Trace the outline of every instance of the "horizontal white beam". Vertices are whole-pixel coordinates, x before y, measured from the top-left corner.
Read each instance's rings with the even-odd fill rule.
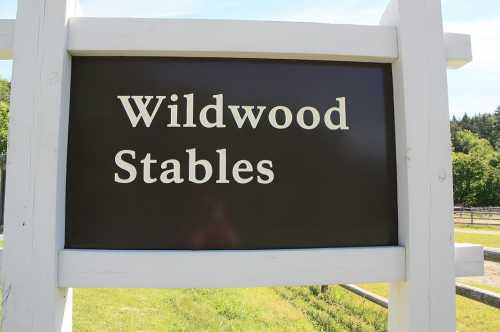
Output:
[[[448,68],[453,69],[457,69],[472,61],[472,56],[471,39],[470,35],[453,33],[445,33],[444,37],[447,57],[447,62]]]
[[[322,284],[359,283],[404,280],[404,249],[400,247],[380,247],[378,248],[355,248],[261,251],[234,251],[230,252],[218,251],[207,252],[185,251],[122,251],[100,250],[62,250],[59,254],[59,283],[61,287],[215,287],[231,282],[232,287],[295,284]],[[473,244],[455,244],[455,267],[456,277],[484,275],[483,247]],[[2,272],[2,249],[0,249],[0,276]],[[238,267],[244,270],[237,271]]]
[[[115,251],[93,250],[61,250],[59,256],[59,287],[77,287],[155,288],[194,288],[217,287],[243,287],[353,283],[378,282],[403,280],[405,276],[404,267],[404,247],[374,247],[370,248],[347,248],[325,249],[227,251]]]
[[[137,55],[160,56],[207,56],[304,59],[319,60],[339,60],[385,62],[392,62],[398,55],[395,28],[386,26],[337,25],[331,24],[253,21],[187,20],[123,18],[91,18],[80,17],[70,19],[69,51],[75,55]],[[472,60],[470,36],[461,34],[445,33],[448,67],[456,70]],[[15,20],[0,20],[0,59],[12,59],[13,55],[12,50]]]
[[[257,21],[145,19],[123,18],[73,18],[70,22],[70,30],[69,49],[72,54],[79,55],[157,55],[246,57],[267,58],[282,58],[324,60],[338,60],[392,62],[397,56],[396,36],[394,27],[281,22]]]
[[[475,276],[479,276],[484,274],[484,255],[482,246],[474,244],[469,244],[455,243],[455,271],[456,277]]]
[[[13,59],[13,51],[12,53],[14,36],[15,20],[0,19],[0,60]]]

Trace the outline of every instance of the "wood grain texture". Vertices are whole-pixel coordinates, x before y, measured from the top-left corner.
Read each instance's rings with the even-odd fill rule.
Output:
[[[59,255],[59,286],[64,287],[86,287],[169,288],[244,287],[352,283],[404,280],[404,249],[400,247],[373,247],[371,248],[355,248],[275,250],[227,251],[174,251],[62,250]]]
[[[406,282],[391,284],[389,302],[389,331],[455,331],[454,261],[452,179],[447,83],[446,79],[446,53],[442,27],[441,0],[391,0],[381,20],[381,24],[397,27],[399,56],[393,64],[398,185],[399,233],[399,243],[406,248]]]
[[[398,56],[396,37],[394,28],[374,26],[339,25],[313,23],[230,21],[208,20],[139,19],[105,18],[83,18],[73,17],[71,21],[70,42],[69,49],[72,54],[79,55],[138,55],[157,56],[161,55],[180,56],[243,57],[266,58],[332,60],[390,62]],[[471,40],[469,35],[453,33],[444,33],[448,69],[459,69],[472,60]],[[232,37],[230,32],[224,32],[229,41],[211,40],[203,37],[208,26],[218,37],[228,23],[254,39],[259,38],[253,28],[262,24],[272,28],[272,33],[265,43],[252,43],[251,47],[241,44],[245,39]],[[14,19],[2,19],[0,23],[0,59],[13,59]],[[295,35],[298,30],[311,53],[297,45],[287,43],[287,38],[282,37],[291,33]],[[180,38],[188,38],[171,45],[164,36],[170,28],[176,30]],[[303,33],[308,31],[320,36],[312,39]],[[196,46],[199,39],[205,43],[205,47]],[[143,38],[153,32],[156,38]],[[343,36],[351,38],[348,42],[342,40]],[[335,43],[331,43],[332,33],[335,37]],[[126,27],[129,32],[119,30]],[[190,28],[185,30],[185,26]]]
[[[3,317],[1,330],[5,332],[24,331],[62,331],[71,329],[71,292],[57,287],[57,257],[59,249],[63,248],[64,236],[66,147],[67,137],[67,118],[69,103],[70,57],[66,50],[68,19],[76,2],[64,0],[19,0],[13,50],[16,55],[14,64],[9,129],[7,171],[10,177],[6,183],[5,219],[5,239],[3,293]]]

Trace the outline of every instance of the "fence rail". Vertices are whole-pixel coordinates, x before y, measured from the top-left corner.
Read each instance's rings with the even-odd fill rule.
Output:
[[[489,291],[473,287],[457,282],[456,285],[456,294],[460,295],[479,302],[496,308],[500,308],[500,295],[496,293]],[[357,286],[349,284],[340,284],[340,288],[341,287],[378,305],[382,307],[387,309],[389,304],[387,299]]]
[[[456,282],[456,294],[460,295],[496,308],[500,308],[500,294],[473,287],[460,283]],[[384,308],[388,308],[388,300],[385,298],[360,287],[349,284],[340,284],[341,287],[376,304]],[[500,262],[500,251],[494,248],[484,248],[484,259],[489,261]],[[456,245],[455,251],[463,245]],[[326,284],[321,287],[326,289]],[[457,277],[461,275],[457,272]]]
[[[500,226],[500,207],[454,207],[454,219],[455,223],[460,224],[466,224],[487,225]]]

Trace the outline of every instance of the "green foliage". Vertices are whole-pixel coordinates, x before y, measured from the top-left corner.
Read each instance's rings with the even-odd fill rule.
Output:
[[[4,102],[8,104],[9,103],[11,86],[10,82],[9,82],[5,80],[0,77],[0,102]]]
[[[0,76],[0,155],[4,155],[6,153],[7,147],[8,123],[9,106],[10,106],[9,102],[10,98],[10,82],[3,80]]]
[[[0,101],[0,155],[5,154],[7,149],[8,124],[9,105],[6,103],[2,101]]]
[[[487,206],[500,205],[500,152],[493,148],[488,140],[480,138],[475,134],[466,130],[457,130],[454,134],[454,152],[452,153],[453,165],[454,189],[454,197],[455,203],[461,203],[467,206]]]
[[[500,205],[500,151],[500,105],[493,114],[484,114],[471,117],[465,114],[461,120],[457,120],[454,116],[450,123],[453,153],[454,197],[455,203],[460,203],[469,206],[496,206]]]
[[[456,134],[461,131],[467,130],[476,134],[481,138],[487,139],[493,147],[498,150],[500,149],[500,105],[493,114],[482,114],[469,117],[466,113],[461,120],[457,120],[454,116],[451,122],[451,133],[453,146],[455,146]]]

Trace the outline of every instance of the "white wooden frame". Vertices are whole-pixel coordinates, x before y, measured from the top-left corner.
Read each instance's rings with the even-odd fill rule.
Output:
[[[147,19],[70,17],[68,51],[73,55],[85,55],[89,56],[108,55],[174,56],[241,57],[287,59],[367,61],[386,63],[392,63],[398,56],[396,27],[390,26],[335,25],[330,24],[253,21]],[[458,69],[472,60],[470,35],[445,32],[444,36],[448,69]],[[13,59],[13,52],[15,20],[9,19],[0,19],[0,59]],[[203,38],[200,33],[214,35],[216,39]],[[165,38],[165,33],[172,34],[174,38]],[[233,38],[236,34],[241,38]],[[288,36],[294,36],[292,41]]]
[[[471,60],[470,39],[467,35],[442,33],[440,0],[392,0],[379,26],[337,25],[306,23],[194,20],[75,18],[77,0],[19,0],[17,20],[0,20],[0,58],[15,58],[7,167],[9,174],[6,199],[6,250],[3,264],[4,314],[3,331],[71,331],[71,287],[222,287],[373,282],[392,282],[389,309],[389,330],[394,331],[455,331],[454,271],[461,275],[481,273],[482,249],[461,247],[456,264],[453,253],[451,175],[446,78],[446,66],[457,69]],[[63,250],[67,123],[71,55],[203,56],[384,62],[393,64],[397,150],[399,225],[400,246],[386,247],[261,251],[113,251]]]
[[[292,285],[324,284],[396,281],[404,280],[404,249],[400,247],[381,247],[376,249],[368,248],[356,248],[293,250],[218,251],[150,251],[62,250],[59,257],[60,267],[59,283],[61,287],[112,287],[163,288],[249,287]],[[379,264],[383,259],[387,264]]]

